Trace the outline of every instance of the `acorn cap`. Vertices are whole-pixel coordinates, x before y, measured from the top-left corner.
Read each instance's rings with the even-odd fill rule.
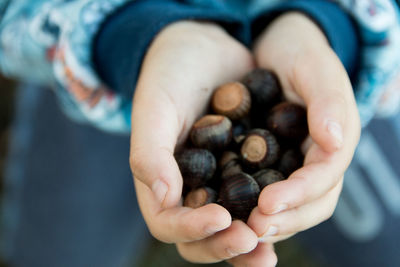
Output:
[[[211,104],[212,108],[215,113],[219,114],[224,115],[233,120],[237,120],[242,118],[248,114],[250,110],[251,103],[251,99],[250,94],[248,90],[242,83],[238,82],[231,82],[223,85],[216,89],[212,97]]]
[[[239,155],[236,153],[232,151],[224,151],[219,161],[219,168],[221,168],[221,169],[225,167],[225,165],[234,160],[238,160],[239,159]]]
[[[202,186],[209,180],[212,178],[216,170],[216,160],[214,156],[210,151],[203,149],[185,149],[180,153],[176,154],[175,157],[183,178],[184,184],[191,188],[194,188]]]
[[[282,102],[272,108],[267,118],[267,128],[273,132],[277,136],[282,138],[301,141],[304,140],[308,133],[307,114],[306,110],[301,106],[297,104],[289,102]]]
[[[229,179],[224,180],[220,190],[219,197],[220,203],[231,213],[232,217],[246,221],[251,212],[253,208],[257,206],[258,198],[260,191],[259,185],[257,183],[251,176],[245,173],[241,172],[229,177]]]
[[[275,74],[267,70],[258,68],[252,71],[246,75],[242,82],[249,89],[253,101],[258,108],[265,108],[279,100],[281,95],[281,87],[278,79]]]
[[[210,150],[215,150],[222,149],[228,146],[231,140],[232,136],[232,125],[231,121],[227,117],[220,115],[206,115],[196,121],[192,128],[190,132],[190,138],[195,147],[204,148]]]
[[[277,142],[275,137],[267,130],[261,129],[254,129],[248,133],[242,145],[241,150],[241,155],[243,163],[252,168],[262,169],[267,167],[273,164],[277,161],[279,154],[279,146]]]
[[[278,169],[281,173],[287,177],[288,177],[295,171],[303,166],[304,156],[299,149],[289,149],[283,153],[279,161],[278,168]]]
[[[285,178],[283,174],[276,170],[270,169],[263,169],[257,172],[252,175],[260,187],[260,191],[261,190],[265,187],[273,183],[285,180]]]

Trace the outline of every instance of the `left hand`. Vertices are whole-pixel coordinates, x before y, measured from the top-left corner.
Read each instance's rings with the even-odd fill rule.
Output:
[[[284,90],[285,97],[290,101],[305,105],[307,112],[310,136],[309,145],[306,150],[304,166],[290,175],[287,180],[267,186],[261,193],[259,198],[258,207],[254,209],[248,221],[249,226],[256,232],[260,241],[272,243],[282,240],[318,224],[330,217],[335,209],[342,186],[344,173],[351,161],[360,136],[360,122],[351,84],[345,69],[336,55],[331,49],[327,40],[323,33],[314,22],[304,15],[292,11],[276,19],[260,36],[255,47],[255,57],[259,66],[271,70],[277,74]]]

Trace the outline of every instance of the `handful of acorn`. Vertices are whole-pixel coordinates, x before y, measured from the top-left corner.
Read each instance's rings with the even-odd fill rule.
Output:
[[[306,110],[298,105],[284,100],[279,82],[274,74],[264,69],[256,69],[248,74],[241,82],[234,82],[225,84],[216,89],[211,100],[211,108],[215,114],[206,115],[195,122],[190,132],[190,144],[175,156],[184,180],[184,206],[195,208],[214,202],[220,204],[228,210],[234,219],[239,219],[246,221],[253,208],[257,206],[258,196],[264,187],[287,178],[291,173],[302,166],[304,157],[300,151],[300,145],[308,133]]]

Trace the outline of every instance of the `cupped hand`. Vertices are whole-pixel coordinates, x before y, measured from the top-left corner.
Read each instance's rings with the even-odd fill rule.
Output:
[[[182,178],[174,156],[175,148],[184,142],[192,124],[205,112],[214,88],[226,82],[238,80],[253,68],[252,56],[246,48],[232,38],[220,27],[211,23],[179,22],[166,27],[155,39],[146,54],[135,93],[133,106],[130,161],[140,208],[149,229],[153,236],[164,242],[177,244],[178,251],[186,259],[193,262],[208,263],[231,259],[233,264],[237,266],[250,262],[255,266],[273,266],[276,260],[272,245],[263,244],[257,247],[258,241],[256,234],[243,222],[232,220],[228,211],[221,206],[214,204],[210,204],[197,209],[186,208],[181,206]]]
[[[313,21],[304,15],[293,12],[278,17],[260,36],[255,46],[255,57],[258,65],[263,68],[269,69],[276,73],[282,85],[285,97],[291,101],[304,105],[307,110],[308,123],[310,136],[305,149],[305,159],[304,166],[293,173],[287,180],[270,185],[261,192],[257,208],[253,210],[248,222],[249,226],[257,233],[260,241],[271,243],[285,239],[294,234],[312,227],[329,218],[335,209],[342,185],[344,173],[351,161],[360,136],[360,123],[352,88],[347,74],[339,59],[330,47],[326,38],[323,33]]]

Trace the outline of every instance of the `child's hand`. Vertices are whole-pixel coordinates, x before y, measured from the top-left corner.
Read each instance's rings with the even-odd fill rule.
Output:
[[[275,20],[260,37],[255,47],[256,60],[260,67],[273,70],[279,77],[286,97],[292,101],[303,104],[307,107],[309,129],[311,138],[308,143],[305,161],[305,166],[293,173],[288,180],[271,185],[264,189],[260,196],[258,206],[252,213],[248,222],[250,226],[264,242],[274,242],[285,239],[294,234],[316,225],[330,217],[334,211],[342,186],[344,173],[351,161],[354,151],[359,139],[360,129],[360,123],[351,85],[346,72],[340,61],[330,47],[323,33],[310,19],[299,13],[289,13]]]
[[[257,245],[257,236],[245,223],[238,221],[231,222],[231,217],[228,211],[221,206],[214,204],[210,204],[195,210],[181,206],[182,177],[174,157],[175,147],[185,141],[191,126],[200,115],[206,111],[213,89],[226,82],[241,79],[253,66],[251,54],[240,44],[219,27],[213,24],[189,22],[179,22],[168,27],[159,34],[149,49],[143,64],[134,99],[132,118],[131,157],[130,162],[134,177],[138,200],[143,215],[152,235],[163,242],[176,243],[179,251],[183,257],[190,261],[205,263],[234,258],[235,263],[253,262],[258,266],[272,266],[277,261],[271,244],[261,245],[249,255],[237,256],[252,251]]]

